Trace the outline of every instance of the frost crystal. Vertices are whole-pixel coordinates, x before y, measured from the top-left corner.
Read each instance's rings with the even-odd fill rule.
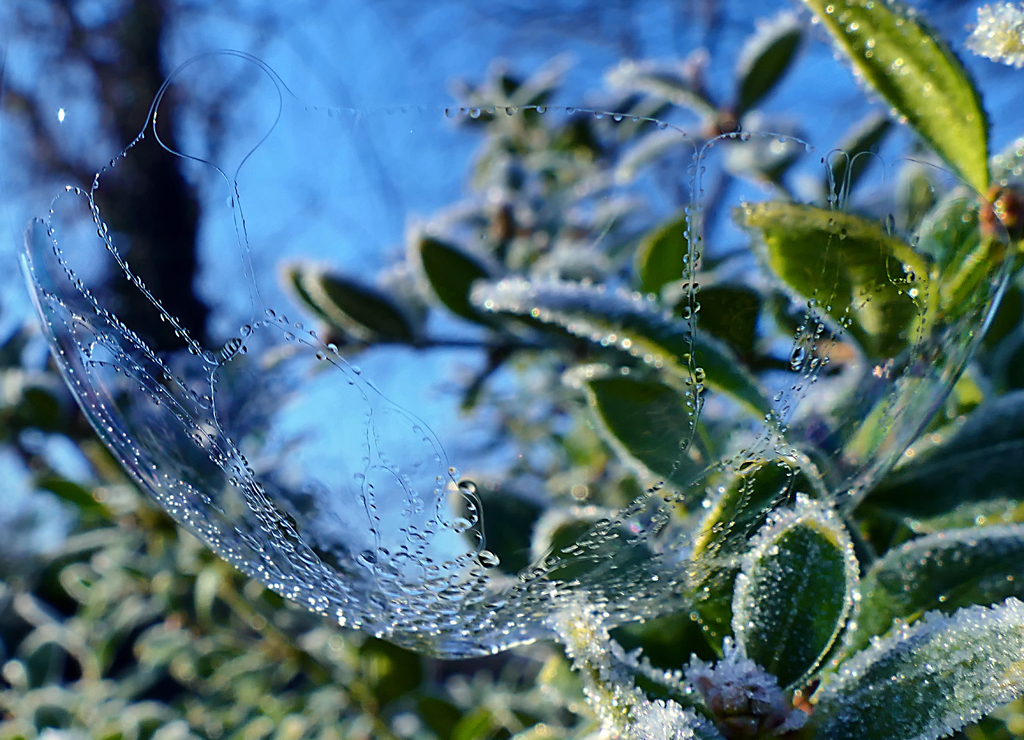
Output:
[[[687,740],[707,735],[705,733],[698,735],[693,731],[704,723],[690,710],[684,710],[676,702],[656,700],[644,703],[636,712],[636,719],[633,729],[634,737],[638,740]]]
[[[710,723],[693,712],[672,701],[648,700],[642,691],[635,686],[631,672],[638,664],[637,654],[627,654],[609,635],[605,616],[596,606],[577,598],[571,607],[557,611],[547,622],[565,647],[567,655],[583,680],[585,696],[600,721],[602,738],[633,740],[687,740],[691,738],[709,739],[719,737]]]
[[[726,738],[753,737],[767,732],[778,736],[799,728],[806,722],[807,715],[789,705],[775,677],[753,662],[727,637],[724,642],[724,658],[712,666],[694,657],[687,672],[687,679],[704,698],[706,704],[716,717],[719,729]]]
[[[814,736],[840,740],[868,737],[919,738],[940,738],[985,716],[990,711],[1024,694],[1024,666],[1020,663],[1024,641],[1024,602],[1011,598],[995,607],[974,606],[958,610],[952,617],[932,611],[913,625],[900,624],[883,638],[874,638],[872,645],[844,663],[836,674],[818,691],[812,721]]]
[[[978,22],[967,41],[967,47],[976,54],[1018,68],[1024,67],[1024,4],[1007,3],[984,5],[978,9]]]
[[[633,681],[618,660],[613,661],[612,657],[621,657],[614,649],[617,645],[611,639],[602,613],[593,605],[580,599],[572,607],[555,612],[547,622],[565,646],[567,655],[582,678],[588,703],[593,707],[600,721],[603,735],[610,738],[629,737],[630,721],[634,711],[646,702],[641,692],[634,686]]]

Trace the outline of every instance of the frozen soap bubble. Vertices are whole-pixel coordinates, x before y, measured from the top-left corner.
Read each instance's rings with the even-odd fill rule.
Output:
[[[200,57],[178,70],[154,104],[147,130],[120,155],[129,159],[147,147],[176,160],[202,197],[206,255],[216,275],[210,348],[156,300],[129,264],[104,216],[100,193],[120,162],[99,172],[91,190],[63,192],[27,231],[24,269],[56,363],[84,413],[112,454],[161,507],[235,567],[314,612],[415,649],[447,657],[485,654],[548,635],[547,617],[583,594],[613,624],[690,608],[691,558],[710,492],[787,466],[766,506],[795,484],[848,509],[886,472],[931,416],[971,355],[1006,277],[999,238],[979,235],[975,197],[956,195],[904,240],[871,221],[828,209],[769,203],[744,205],[733,216],[749,232],[762,265],[780,277],[793,330],[777,331],[783,368],[749,369],[700,328],[717,309],[700,281],[702,178],[721,165],[716,152],[740,140],[702,148],[669,122],[623,113],[522,104],[465,108],[346,109],[305,105],[261,61],[224,52]],[[492,248],[501,221],[475,235],[478,256],[460,263],[478,277],[471,296],[444,301],[453,312],[480,318],[451,345],[456,353],[499,324],[499,339],[529,343],[546,330],[599,354],[601,365],[574,369],[568,380],[604,399],[631,380],[646,382],[651,402],[637,423],[674,434],[667,447],[619,449],[640,471],[669,477],[616,514],[580,506],[569,518],[555,506],[535,526],[576,533],[516,575],[503,572],[485,536],[488,512],[482,494],[461,479],[446,450],[468,450],[480,431],[434,404],[426,386],[445,370],[425,353],[438,322],[423,320],[423,305],[388,313],[381,307],[358,368],[330,336],[310,331],[280,286],[279,266],[292,258],[348,259],[356,272],[372,273],[375,249],[405,242],[409,214],[438,209],[437,192],[458,196],[462,175],[446,164],[452,151],[471,152],[463,131],[490,121],[510,140],[584,115],[603,127],[647,127],[694,165],[676,293],[679,314],[660,301],[618,285],[595,284],[591,270],[609,255],[601,240],[553,250],[504,282]],[[234,65],[258,79],[238,105],[239,133],[213,158],[190,140],[174,148],[161,138],[156,116],[167,90],[194,86]],[[634,217],[622,209],[642,201],[655,215],[672,212],[649,181],[633,174],[579,184],[574,215],[608,235]],[[180,349],[163,351],[116,315],[97,285],[122,280],[177,337]],[[382,294],[364,287],[302,278],[298,287],[331,297],[333,311],[345,295],[361,295],[336,322],[341,325]],[[389,273],[392,289],[415,290],[415,281],[401,271]],[[977,265],[984,250],[990,265],[968,275],[963,265]],[[725,552],[728,544],[703,542],[704,551]],[[317,208],[292,208],[304,196]]]

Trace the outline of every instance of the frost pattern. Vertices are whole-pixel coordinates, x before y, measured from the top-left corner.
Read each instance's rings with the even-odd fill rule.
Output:
[[[848,633],[845,650],[848,654],[866,646],[870,637],[888,631],[896,620],[912,621],[914,616],[926,610],[939,609],[948,612],[967,603],[997,603],[1008,597],[1024,596],[1024,525],[1011,524],[944,531],[912,540],[889,552],[872,566],[865,579],[863,613],[856,630]]]
[[[754,642],[759,648],[770,647],[770,654],[784,661],[808,646],[817,648],[818,655],[806,655],[807,663],[802,666],[803,676],[790,676],[784,683],[798,682],[815,670],[848,623],[855,623],[860,601],[858,583],[859,566],[852,543],[840,519],[832,509],[801,494],[797,494],[794,507],[774,512],[751,543],[749,550],[742,558],[742,569],[736,580],[733,604],[732,628],[738,644],[756,657]],[[798,528],[806,528],[831,549],[827,552],[815,551],[813,556],[805,552],[808,564],[813,564],[814,572],[791,571],[779,565],[781,542]],[[829,580],[834,592],[820,595],[814,616],[803,614],[788,600],[816,576],[822,576],[831,564],[842,570]],[[784,644],[782,635],[777,632],[778,626],[787,627],[790,634],[784,637],[797,637],[793,622],[807,617],[826,618],[834,617],[825,623],[821,634],[799,634],[800,645]],[[771,662],[762,661],[774,673],[782,674]],[[830,561],[837,557],[841,560],[841,565]]]
[[[690,710],[685,710],[672,701],[654,700],[645,702],[635,711],[635,719],[631,736],[637,740],[679,740],[702,739],[713,740],[708,728],[702,728],[695,714]]]
[[[1012,598],[995,607],[970,606],[949,617],[932,611],[914,626],[901,626],[843,664],[835,677],[820,690],[811,723],[814,738],[837,740],[871,737],[926,740],[941,737],[977,720],[1024,692],[1024,664],[1020,661],[1024,643],[1024,603]]]
[[[565,646],[567,654],[584,681],[584,691],[590,704],[597,712],[603,737],[630,740],[687,740],[694,738],[705,740],[718,740],[722,737],[708,721],[673,701],[648,700],[643,691],[634,685],[632,674],[639,668],[636,655],[626,653],[609,635],[605,618],[590,604],[578,599],[572,606],[554,613],[549,620],[554,632]]]
[[[1024,4],[1007,2],[980,6],[977,11],[978,22],[967,41],[967,47],[976,54],[1018,69],[1024,66]]]
[[[726,737],[757,737],[782,735],[800,728],[806,723],[807,716],[803,711],[793,708],[786,699],[775,677],[746,657],[741,647],[737,646],[730,637],[726,637],[723,644],[723,659],[710,665],[694,657],[686,673],[686,679],[703,697],[705,703],[717,718],[718,726]]]
[[[155,300],[120,253],[94,196],[117,161],[98,173],[89,189],[71,189],[55,198],[48,215],[28,226],[24,269],[57,366],[99,436],[136,482],[176,519],[237,568],[313,611],[418,650],[448,657],[488,654],[553,633],[549,617],[585,599],[609,626],[685,609],[690,550],[699,516],[679,518],[676,503],[704,499],[708,477],[774,457],[779,446],[798,443],[820,450],[845,476],[827,495],[840,506],[851,505],[892,463],[941,401],[980,338],[982,325],[1006,277],[1005,269],[971,283],[956,321],[935,321],[898,357],[875,367],[854,356],[828,378],[823,371],[844,330],[821,309],[832,299],[825,285],[808,308],[793,344],[791,381],[762,418],[752,422],[747,411],[737,455],[714,465],[686,491],[652,489],[614,516],[600,519],[572,546],[546,553],[516,578],[498,573],[483,540],[481,502],[448,459],[442,444],[418,416],[392,401],[332,346],[284,314],[258,276],[250,246],[260,234],[261,212],[242,212],[247,193],[238,173],[260,148],[281,138],[301,150],[308,125],[328,126],[340,138],[360,126],[420,119],[479,118],[481,109],[410,109],[377,112],[318,108],[298,102],[265,64],[230,54],[254,65],[272,85],[277,118],[233,171],[181,152],[171,152],[228,189],[227,212],[252,309],[250,319],[216,351],[202,346]],[[693,419],[711,397],[690,347],[699,342],[697,284],[703,163],[712,155],[712,142],[694,155],[684,293],[686,331],[679,333],[645,297],[611,291],[592,309],[623,308],[608,320],[642,319],[638,338],[653,343],[634,356],[653,372],[672,359],[690,385]],[[142,293],[182,340],[186,352],[158,354],[93,294],[74,268],[83,257],[108,260],[114,272]],[[633,352],[602,327],[565,317],[574,334]],[[155,125],[159,97],[142,132],[119,157],[131,157],[134,146],[162,146]],[[585,109],[503,108],[507,116],[605,114]],[[530,301],[529,292],[513,281],[494,287],[503,302]],[[209,55],[184,65],[194,74],[218,55]],[[658,354],[654,341],[671,344],[671,356]],[[554,297],[589,293],[579,289],[552,291]],[[345,169],[325,162],[325,178]],[[664,131],[668,123],[643,118]]]

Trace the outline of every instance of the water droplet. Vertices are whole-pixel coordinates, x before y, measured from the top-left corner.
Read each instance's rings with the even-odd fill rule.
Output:
[[[358,558],[364,565],[374,565],[377,561],[377,557],[374,551],[368,549],[360,552]]]
[[[497,555],[491,551],[486,549],[480,551],[478,554],[478,559],[481,565],[488,568],[496,567],[501,563]]]
[[[806,356],[806,352],[805,348],[801,343],[792,349],[790,357],[790,366],[792,370],[797,371],[801,368],[803,362]]]

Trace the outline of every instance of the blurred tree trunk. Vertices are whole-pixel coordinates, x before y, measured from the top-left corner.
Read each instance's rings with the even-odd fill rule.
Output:
[[[178,160],[151,141],[137,147],[104,178],[97,198],[108,225],[127,242],[126,254],[134,273],[140,276],[155,298],[201,342],[205,342],[209,309],[194,292],[197,270],[197,234],[200,209],[194,192],[177,167]],[[146,120],[149,107],[168,71],[162,68],[162,52],[167,10],[164,0],[134,0],[110,31],[122,53],[113,63],[96,63],[105,108],[111,115],[118,139],[126,143],[132,140]],[[133,329],[160,349],[174,349],[184,345],[167,324],[160,321],[150,304],[135,287],[119,279],[112,288],[120,317]],[[173,149],[176,137],[177,108],[175,98],[169,94],[160,106],[160,134]]]
[[[131,0],[100,23],[82,21],[85,4],[74,0],[21,0],[15,12],[16,34],[39,39],[44,75],[65,75],[71,69],[86,71],[93,78],[100,125],[96,140],[109,139],[123,147],[132,141],[144,125],[152,101],[169,70],[164,69],[162,49],[168,33],[173,0]],[[197,339],[206,343],[209,309],[194,291],[198,268],[197,239],[200,208],[194,191],[179,169],[179,160],[160,148],[151,135],[104,175],[95,197],[117,246],[154,297]],[[24,122],[33,138],[28,165],[45,178],[71,178],[86,186],[92,181],[92,172],[82,168],[83,152],[62,152],[36,88],[17,89],[8,84],[4,99],[8,113]],[[98,290],[102,300],[128,325],[157,350],[183,348],[184,343],[160,317],[145,296],[119,274],[111,271],[107,285]],[[175,146],[178,102],[169,94],[160,106],[160,135],[166,144]],[[64,47],[44,50],[45,42],[60,38]]]

